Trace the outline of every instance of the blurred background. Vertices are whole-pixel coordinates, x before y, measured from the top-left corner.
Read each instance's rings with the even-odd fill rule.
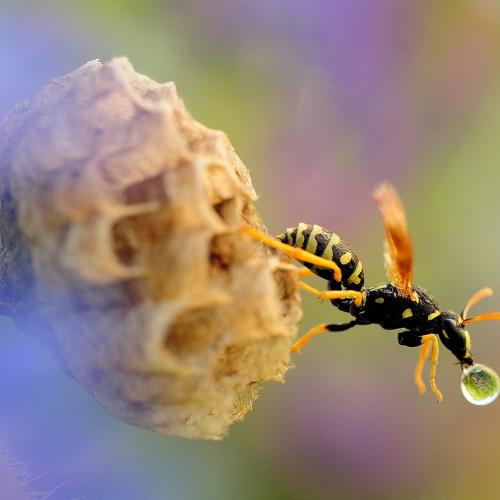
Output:
[[[500,290],[500,4],[495,0],[252,0],[90,0],[84,2],[0,0],[0,116],[18,100],[34,95],[44,84],[91,59],[127,55],[137,70],[161,81],[174,80],[192,115],[208,126],[225,130],[250,171],[260,199],[258,206],[272,234],[301,221],[320,224],[344,236],[363,260],[368,286],[384,281],[381,225],[370,196],[374,185],[385,178],[397,185],[405,202],[416,251],[415,280],[434,293],[442,307],[460,311],[472,292],[487,285]],[[500,403],[476,408],[465,401],[459,389],[460,371],[450,353],[442,351],[437,380],[446,400],[438,406],[431,393],[420,398],[412,381],[418,350],[398,346],[396,334],[372,326],[317,339],[303,350],[285,385],[269,384],[244,422],[235,425],[222,442],[187,441],[133,428],[109,416],[79,385],[67,378],[44,347],[17,331],[7,319],[2,319],[0,334],[0,444],[7,459],[33,478],[29,492],[52,492],[49,499],[263,500],[500,498]],[[488,322],[470,327],[476,359],[500,370],[500,325]],[[301,333],[319,322],[343,321],[342,314],[329,305],[304,296],[305,310]],[[500,310],[500,294],[477,306],[476,311]],[[18,499],[14,485],[1,499]],[[0,458],[0,491],[7,483]]]

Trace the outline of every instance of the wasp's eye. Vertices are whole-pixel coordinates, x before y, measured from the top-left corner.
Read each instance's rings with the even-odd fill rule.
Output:
[[[445,319],[443,323],[444,329],[446,333],[450,339],[462,338],[465,339],[465,336],[462,329],[460,328],[459,327],[456,321],[452,319]]]

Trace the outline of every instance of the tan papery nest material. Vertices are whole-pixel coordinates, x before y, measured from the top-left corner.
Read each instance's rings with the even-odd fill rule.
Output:
[[[211,130],[193,120],[180,100],[173,83],[159,84],[135,71],[124,57],[102,64],[95,60],[52,82],[33,99],[18,104],[0,123],[1,208],[0,221],[0,300],[2,311],[13,317],[20,329],[37,336],[51,348],[67,371],[115,416],[138,426],[174,435],[196,438],[219,438],[231,423],[244,417],[264,380],[282,380],[290,362],[289,352],[301,313],[295,272],[274,253],[237,231],[243,223],[263,229],[253,204],[256,198],[248,172],[223,132]]]

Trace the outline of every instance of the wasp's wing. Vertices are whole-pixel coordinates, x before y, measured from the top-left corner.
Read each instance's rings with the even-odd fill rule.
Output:
[[[385,232],[385,254],[384,254],[386,273],[390,281],[401,290],[404,295],[411,296],[412,290],[412,278],[413,246],[407,228],[405,212],[400,198],[396,190],[392,184],[386,182],[379,185],[375,190],[373,195],[383,219]]]

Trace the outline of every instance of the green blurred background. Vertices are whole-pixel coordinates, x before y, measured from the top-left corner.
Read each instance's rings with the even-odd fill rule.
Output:
[[[35,94],[45,83],[91,59],[127,55],[137,70],[161,81],[173,80],[193,115],[209,127],[224,129],[251,172],[263,217],[273,234],[300,221],[319,224],[341,234],[363,259],[368,286],[383,281],[381,224],[369,194],[376,183],[387,178],[398,186],[407,207],[410,227],[416,249],[415,280],[433,293],[442,307],[460,311],[470,294],[484,285],[500,290],[500,4],[495,0],[255,0],[87,1],[0,2],[0,115],[18,100]],[[317,339],[302,352],[285,385],[269,384],[245,421],[234,426],[222,442],[197,442],[167,437],[133,428],[112,418],[74,382],[65,376],[44,347],[21,334],[4,318],[0,334],[0,433],[10,456],[41,476],[28,489],[53,492],[50,499],[267,500],[500,498],[500,403],[476,408],[465,401],[459,389],[460,371],[450,353],[442,351],[437,380],[446,400],[438,406],[431,394],[420,397],[412,381],[418,350],[398,346],[396,335],[373,326]],[[500,325],[493,323],[471,326],[475,359],[500,370]],[[343,321],[342,315],[330,306],[304,296],[305,311],[301,333],[319,322]],[[478,305],[475,311],[500,310],[500,295]]]

